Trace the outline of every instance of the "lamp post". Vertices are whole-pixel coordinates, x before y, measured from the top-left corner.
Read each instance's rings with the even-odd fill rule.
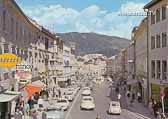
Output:
[[[147,56],[147,105],[149,103],[150,99],[150,85],[149,72],[149,21],[150,11],[148,9],[144,9],[144,10],[147,14],[147,30],[146,35],[147,39],[146,44],[147,42],[147,52],[146,50]]]

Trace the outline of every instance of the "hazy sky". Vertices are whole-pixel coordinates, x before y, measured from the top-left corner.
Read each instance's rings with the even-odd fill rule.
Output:
[[[44,26],[48,28],[52,31],[59,32],[94,32],[103,34],[123,37],[130,38],[132,29],[134,26],[138,25],[143,18],[142,16],[119,16],[120,13],[136,13],[143,12],[143,6],[149,2],[151,0],[16,0],[16,1],[25,13],[27,15],[37,21],[39,24]]]

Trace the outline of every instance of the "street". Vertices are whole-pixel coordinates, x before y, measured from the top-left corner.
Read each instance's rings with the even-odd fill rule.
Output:
[[[108,96],[109,90],[110,90],[107,84],[107,83],[104,82],[104,83],[97,85],[95,83],[95,87],[92,92],[92,96],[94,97],[95,101],[96,107],[94,111],[86,111],[80,110],[80,105],[82,96],[80,93],[79,95],[75,101],[73,102],[72,106],[68,111],[66,116],[65,119],[96,119],[97,114],[99,114],[101,117],[101,119],[144,119],[144,117],[139,116],[136,114],[128,110],[127,110],[126,106],[126,102],[124,98],[122,96],[122,101],[121,99],[122,105],[122,111],[121,115],[108,115],[106,112],[106,111],[108,108],[108,106],[110,99]],[[110,96],[113,101],[116,96],[116,95],[114,90],[111,90],[111,96]]]

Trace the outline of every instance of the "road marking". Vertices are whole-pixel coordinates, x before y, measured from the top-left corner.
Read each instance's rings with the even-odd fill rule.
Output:
[[[138,115],[138,114],[125,109],[125,111],[134,116],[138,119],[146,119],[144,118],[143,117]]]
[[[145,119],[150,119],[150,118],[138,113],[135,113],[138,115],[144,118]]]
[[[81,89],[80,92],[79,91],[75,99],[72,103],[71,106],[68,111],[65,117],[65,119],[67,119],[69,116],[72,109],[78,98],[81,93]]]

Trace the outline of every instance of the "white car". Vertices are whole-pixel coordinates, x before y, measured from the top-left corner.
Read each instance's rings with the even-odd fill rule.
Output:
[[[89,110],[94,110],[95,109],[95,105],[93,97],[89,96],[84,96],[82,99],[82,101],[80,107],[82,111],[84,109]]]
[[[108,113],[111,114],[119,114],[120,116],[121,111],[121,107],[119,102],[115,101],[111,101],[109,105]]]
[[[77,93],[77,89],[73,88],[68,88],[68,91],[66,92],[73,92],[74,95],[78,94]]]
[[[67,100],[68,98],[68,102],[69,100],[70,102],[74,100],[75,94],[74,96],[74,92],[70,91],[67,92],[66,91],[64,96]]]
[[[58,99],[56,105],[55,103],[56,108],[62,110],[66,111],[69,107],[70,103],[69,102],[66,98],[60,98],[62,99]]]
[[[87,96],[91,95],[91,91],[89,87],[84,87],[82,93],[82,95]]]

